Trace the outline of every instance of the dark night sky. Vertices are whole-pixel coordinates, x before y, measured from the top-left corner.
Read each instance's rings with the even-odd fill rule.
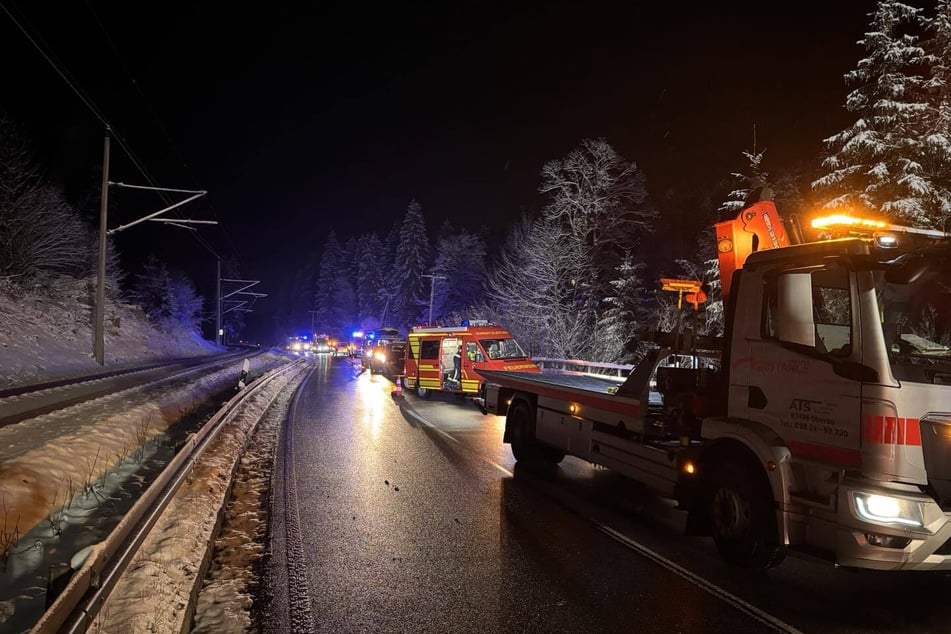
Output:
[[[539,209],[538,174],[544,161],[563,156],[585,138],[603,137],[643,171],[653,195],[707,185],[747,166],[740,153],[752,146],[753,125],[769,171],[817,157],[822,139],[846,125],[844,76],[863,55],[857,42],[868,28],[872,1],[768,3],[747,10],[748,2],[688,3],[588,2],[504,3],[356,3],[258,4],[191,2],[136,3],[0,0],[0,49],[3,70],[0,106],[29,126],[45,153],[51,177],[65,181],[71,194],[95,195],[90,208],[96,208],[103,126],[42,57],[6,12],[12,13],[120,134],[135,159],[113,142],[111,180],[146,185],[135,160],[158,186],[209,190],[209,195],[183,209],[183,217],[218,219],[220,226],[200,230],[221,255],[239,257],[243,277],[262,280],[259,290],[270,294],[248,319],[260,338],[270,335],[269,323],[303,250],[318,250],[331,227],[343,239],[374,229],[384,235],[416,197],[433,231],[445,218],[462,227],[503,229],[517,219],[522,209]],[[206,252],[183,231],[147,225],[117,235],[119,250],[130,261],[150,249],[194,278],[203,292],[214,277]],[[134,220],[163,206],[158,200],[116,194],[109,226]]]

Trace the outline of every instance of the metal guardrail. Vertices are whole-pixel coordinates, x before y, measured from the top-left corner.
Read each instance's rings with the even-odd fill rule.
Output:
[[[544,371],[571,373],[608,377],[626,378],[635,366],[631,364],[620,364],[574,360],[543,358],[532,358]]]
[[[271,381],[297,367],[299,363],[290,363],[260,377],[233,397],[204,425],[187,439],[182,448],[125,515],[106,539],[79,552],[73,558],[74,566],[80,566],[61,593],[31,630],[31,634],[52,634],[56,632],[85,632],[97,615],[112,589],[143,541],[198,459],[215,438],[234,411],[252,394]]]

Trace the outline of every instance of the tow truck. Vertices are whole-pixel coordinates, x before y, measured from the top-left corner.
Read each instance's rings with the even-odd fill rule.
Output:
[[[814,219],[808,229],[791,223],[788,233],[772,202],[763,199],[715,226],[725,313],[725,336],[708,341],[689,331],[689,313],[682,332],[658,334],[656,347],[623,380],[609,385],[599,377],[485,371],[484,412],[505,415],[504,437],[518,462],[559,463],[568,454],[637,479],[686,513],[687,534],[711,535],[723,559],[731,565],[761,569],[778,565],[789,551],[807,553],[846,568],[885,570],[951,570],[951,242],[947,233],[902,227],[847,214]],[[696,285],[684,284],[677,291],[690,296],[697,305]]]

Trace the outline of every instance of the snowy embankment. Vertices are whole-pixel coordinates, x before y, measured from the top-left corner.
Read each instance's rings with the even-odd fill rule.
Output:
[[[0,388],[81,375],[138,364],[155,359],[197,356],[220,351],[213,343],[202,339],[197,333],[184,331],[164,332],[151,325],[141,310],[132,305],[107,301],[104,322],[104,367],[98,364],[94,356],[93,306],[91,281],[62,278],[48,281],[44,286],[25,290],[0,281]]]

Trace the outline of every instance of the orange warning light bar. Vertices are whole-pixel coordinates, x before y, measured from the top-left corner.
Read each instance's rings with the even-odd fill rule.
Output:
[[[812,220],[810,225],[815,229],[824,229],[836,227],[860,230],[880,231],[890,227],[886,222],[842,214],[834,214],[827,216],[819,217]]]

